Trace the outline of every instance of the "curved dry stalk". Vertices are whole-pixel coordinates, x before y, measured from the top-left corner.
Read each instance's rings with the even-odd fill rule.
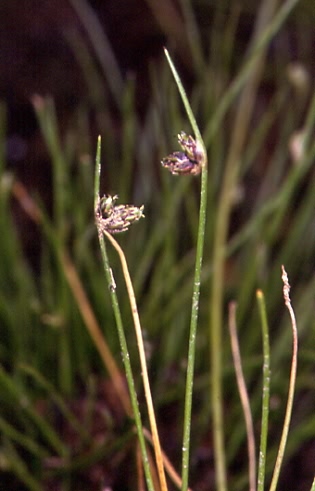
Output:
[[[287,440],[292,411],[295,387],[297,367],[298,341],[297,325],[289,294],[290,290],[290,287],[286,270],[282,264],[282,271],[283,291],[284,301],[290,315],[293,339],[292,356],[291,368],[290,375],[288,397],[286,410],[282,433],[273,475],[270,487],[270,491],[275,491],[277,486]]]
[[[236,320],[236,303],[232,301],[229,305],[229,322],[228,322],[230,334],[232,352],[238,388],[244,415],[246,428],[248,452],[249,470],[249,487],[250,491],[256,491],[256,463],[255,440],[252,416],[245,380],[243,372],[239,344],[237,335]]]
[[[123,250],[113,236],[105,230],[102,231],[106,237],[111,243],[118,253],[120,259],[125,280],[135,328],[141,367],[145,394],[151,430],[154,449],[155,453],[156,463],[160,481],[161,491],[167,491],[167,487],[165,473],[164,469],[162,452],[158,433],[152,398],[146,361],[140,321],[133,287],[126,259]]]

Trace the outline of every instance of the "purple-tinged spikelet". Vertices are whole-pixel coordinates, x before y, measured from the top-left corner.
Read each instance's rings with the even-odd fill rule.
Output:
[[[204,159],[204,152],[201,146],[195,140],[192,136],[188,135],[182,131],[182,132],[178,134],[178,141],[183,151],[179,152],[177,151],[162,159],[161,163],[163,167],[167,168],[173,175],[197,175],[201,172]]]
[[[144,217],[143,211],[144,207],[143,204],[140,208],[133,205],[117,205],[115,204],[118,198],[117,194],[116,196],[105,195],[100,201],[100,215],[101,225],[102,229],[112,234],[120,233],[128,230],[130,225],[138,221],[142,217]]]

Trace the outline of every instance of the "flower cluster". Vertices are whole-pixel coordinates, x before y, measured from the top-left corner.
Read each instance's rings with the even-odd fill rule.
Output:
[[[112,234],[119,233],[123,232],[128,230],[129,226],[133,223],[137,221],[144,216],[143,212],[144,206],[138,207],[131,205],[117,205],[115,204],[119,196],[115,195],[116,196],[105,195],[100,201],[99,211],[102,229]]]
[[[177,151],[162,159],[161,163],[163,167],[167,168],[173,175],[196,175],[200,174],[204,160],[204,152],[201,146],[196,142],[192,136],[188,135],[182,131],[178,136],[178,141],[183,151]]]

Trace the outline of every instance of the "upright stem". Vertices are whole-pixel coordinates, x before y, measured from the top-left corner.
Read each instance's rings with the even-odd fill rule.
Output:
[[[192,398],[193,392],[194,374],[196,343],[197,326],[198,320],[201,274],[203,255],[206,218],[207,198],[208,166],[206,150],[196,121],[185,91],[179,76],[167,50],[165,48],[165,54],[171,69],[184,105],[187,114],[195,135],[197,144],[199,144],[203,150],[203,160],[201,163],[202,172],[201,177],[201,187],[198,234],[197,239],[195,269],[192,302],[189,340],[187,370],[184,415],[183,442],[182,449],[182,491],[188,490],[189,464],[191,427]]]
[[[100,179],[101,165],[100,161],[101,149],[101,140],[99,136],[98,142],[95,169],[94,205],[95,207],[95,216],[104,268],[109,287],[117,328],[127,382],[129,390],[134,419],[137,430],[138,437],[146,480],[149,491],[154,491],[154,488],[147,451],[137,397],[127,344],[120,312],[112,271],[109,264],[106,247],[99,215],[99,203],[100,199],[99,194]]]
[[[207,193],[207,183],[208,173],[207,164],[202,169],[201,184],[201,192],[199,218],[199,224],[197,241],[195,269],[192,304],[189,340],[187,369],[186,380],[185,405],[184,416],[183,441],[182,454],[182,491],[186,491],[188,487],[189,465],[190,443],[192,402],[194,375],[197,325],[198,321],[200,288],[202,263],[203,256],[204,240],[206,217]]]
[[[134,291],[125,256],[123,251],[117,242],[108,232],[104,231],[107,238],[112,244],[117,251],[119,255],[126,284],[133,318],[137,341],[141,367],[144,389],[148,411],[149,418],[152,435],[152,439],[155,452],[156,462],[160,483],[161,491],[167,491],[167,487],[164,469],[162,452],[158,432],[155,415],[152,398],[146,361],[145,352],[140,321]]]
[[[266,455],[268,431],[269,410],[270,388],[270,354],[269,331],[264,295],[260,289],[256,293],[261,321],[263,341],[263,379],[262,402],[262,412],[261,423],[260,440],[259,459],[257,483],[257,491],[264,491],[266,460]]]

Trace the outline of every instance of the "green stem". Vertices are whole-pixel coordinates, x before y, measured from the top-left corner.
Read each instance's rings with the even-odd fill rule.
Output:
[[[137,342],[140,361],[144,390],[147,406],[152,436],[152,440],[156,459],[156,464],[160,482],[161,491],[167,491],[167,486],[163,462],[162,450],[161,449],[152,397],[145,354],[145,350],[140,321],[134,290],[124,252],[118,243],[111,234],[104,230],[106,237],[112,244],[118,253],[120,259],[127,290],[132,314]]]
[[[260,437],[260,445],[258,469],[258,474],[257,491],[264,491],[265,474],[267,441],[268,431],[269,408],[270,386],[270,353],[269,334],[267,317],[264,296],[261,290],[258,290],[256,294],[259,310],[261,321],[263,341],[263,378],[262,401],[262,417]]]
[[[193,290],[188,353],[188,359],[186,379],[183,437],[182,454],[182,491],[186,491],[188,487],[189,465],[190,446],[191,424],[192,400],[193,390],[197,327],[199,310],[200,285],[203,255],[205,230],[207,201],[207,183],[208,177],[207,160],[205,148],[200,132],[183,86],[175,67],[166,49],[165,54],[169,63],[180,94],[188,117],[194,132],[197,142],[203,147],[204,160],[202,163],[201,187],[198,234],[197,239],[195,268]]]
[[[132,408],[139,441],[146,480],[149,491],[154,491],[153,480],[151,474],[143,430],[134,381],[126,339],[125,335],[119,306],[115,288],[112,271],[110,267],[104,237],[99,222],[99,189],[100,185],[101,159],[101,137],[98,138],[95,172],[94,202],[95,208],[95,215],[104,269],[109,287],[113,309],[115,317],[125,372],[130,395]]]
[[[194,132],[196,139],[204,147],[203,140],[198,126],[191,107],[189,101],[182,83],[174,64],[166,48],[164,48],[165,55],[169,64],[180,94],[188,117]]]
[[[191,422],[192,400],[194,376],[194,369],[196,345],[196,337],[199,309],[200,286],[203,255],[206,215],[207,193],[207,179],[208,175],[207,166],[203,166],[201,181],[201,190],[198,233],[197,240],[195,269],[192,302],[188,354],[188,359],[186,379],[185,404],[184,417],[184,427],[182,453],[182,490],[186,491],[188,487],[189,461]]]

